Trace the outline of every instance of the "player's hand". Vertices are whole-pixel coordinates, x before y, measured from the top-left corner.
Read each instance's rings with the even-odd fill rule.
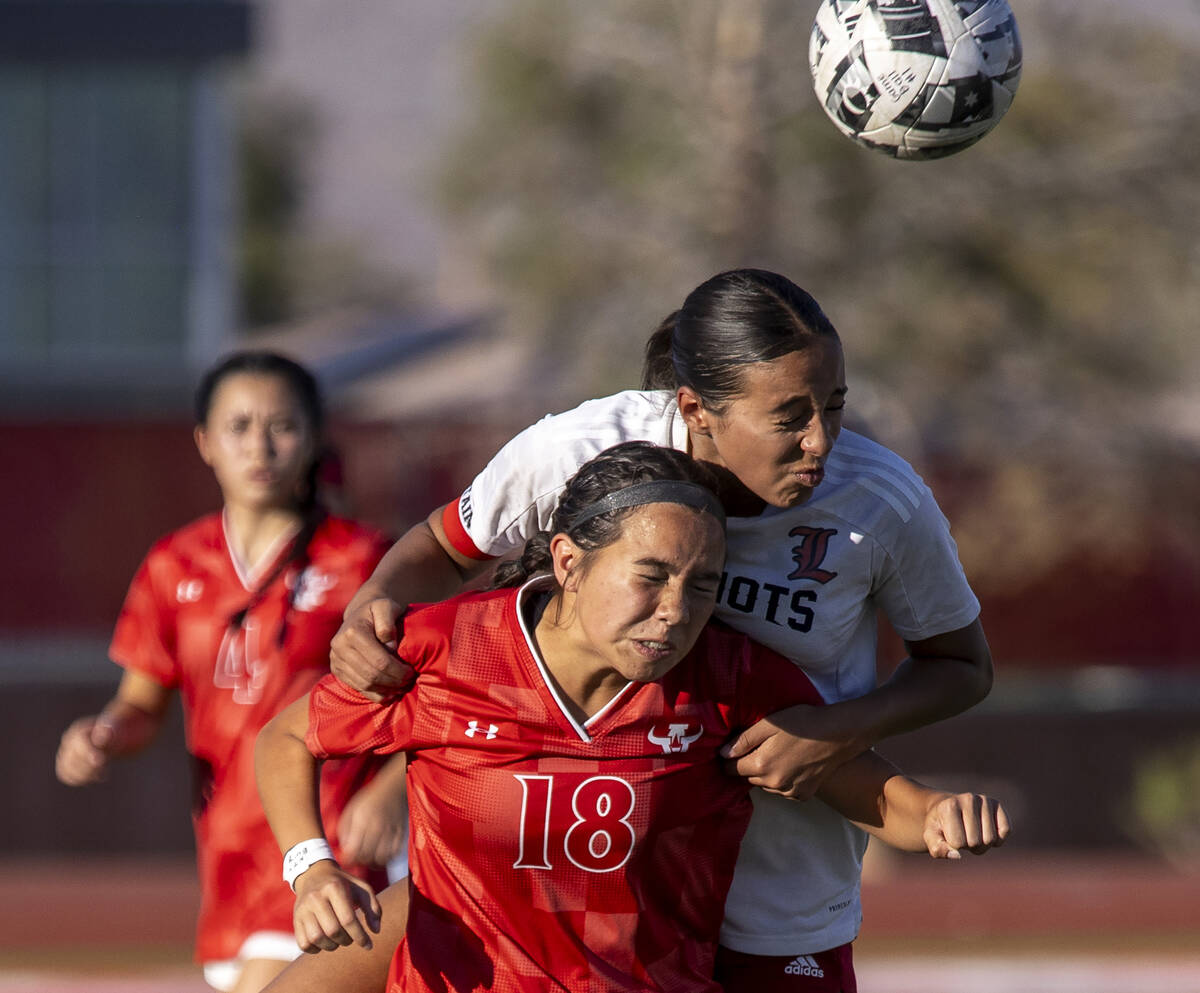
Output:
[[[398,782],[381,785],[378,779],[354,793],[343,809],[338,821],[338,832],[341,849],[348,859],[366,865],[383,866],[399,853],[405,838],[407,811],[403,777]]]
[[[862,751],[866,746],[851,742],[831,718],[835,708],[797,705],[771,715],[747,729],[721,749],[727,760],[727,769],[768,792],[794,799],[807,799],[813,796],[835,769]]]
[[[388,598],[368,600],[349,614],[331,641],[330,662],[332,672],[340,681],[371,699],[379,702],[405,689],[416,678],[413,669],[395,655],[398,642],[398,619],[403,611],[400,606]]]
[[[311,866],[295,880],[297,898],[294,910],[294,933],[301,950],[311,954],[356,944],[366,949],[374,947],[370,934],[379,932],[381,917],[380,904],[372,888],[364,882],[344,872],[332,860],[321,860]]]
[[[112,720],[102,715],[79,718],[69,726],[62,736],[56,756],[55,769],[57,778],[66,785],[79,786],[101,781],[105,778],[109,761],[115,742],[115,730]]]
[[[955,795],[947,794],[932,804],[927,814],[923,837],[929,854],[934,858],[961,859],[963,850],[980,855],[991,848],[1001,846],[1010,833],[1010,825],[1006,812],[998,802],[981,794],[961,793]]]

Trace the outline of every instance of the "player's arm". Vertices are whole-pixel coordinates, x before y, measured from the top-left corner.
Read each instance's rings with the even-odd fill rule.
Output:
[[[866,752],[836,769],[816,795],[859,826],[893,847],[908,851],[928,851],[933,858],[959,859],[964,849],[976,855],[1003,844],[1010,831],[1007,813],[997,801],[977,793],[952,793],[927,787],[905,776],[891,764],[873,752]]]
[[[104,779],[110,759],[138,753],[153,741],[163,726],[173,691],[136,670],[126,669],[115,695],[99,714],[81,718],[73,722],[62,735],[55,765],[57,778],[65,784],[76,786],[96,782]]]
[[[982,700],[990,690],[993,677],[992,657],[979,620],[960,629],[921,640],[905,642],[908,655],[888,681],[863,696],[821,707],[798,706],[777,713],[743,732],[726,751],[736,772],[766,791],[798,799],[811,796],[838,766],[887,738],[954,716]]]
[[[412,680],[412,670],[394,655],[398,637],[398,618],[411,603],[438,601],[456,594],[466,582],[487,568],[487,562],[472,559],[455,550],[441,523],[445,507],[433,511],[427,520],[413,527],[392,546],[347,606],[342,626],[331,641],[331,669],[340,681],[377,701],[406,687]]]
[[[285,857],[285,873],[288,869],[289,853],[306,842],[325,842],[319,802],[319,760],[311,753],[307,744],[309,701],[307,694],[284,709],[262,729],[256,742],[255,769],[261,801],[270,826]],[[292,882],[297,898],[294,914],[294,931],[297,942],[306,953],[356,944],[369,949],[372,944],[368,931],[379,932],[380,906],[370,886],[342,871],[326,847],[327,857],[308,858]]]
[[[406,778],[406,754],[400,753],[388,758],[375,776],[351,796],[341,812],[338,823],[338,835],[341,848],[347,858],[363,864],[381,866],[398,854],[404,839],[407,820]]]

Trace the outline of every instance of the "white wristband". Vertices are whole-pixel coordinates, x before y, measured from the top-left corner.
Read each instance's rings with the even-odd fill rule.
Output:
[[[283,878],[294,892],[296,879],[317,861],[329,859],[336,861],[331,847],[325,838],[314,838],[299,843],[291,847],[283,856]]]

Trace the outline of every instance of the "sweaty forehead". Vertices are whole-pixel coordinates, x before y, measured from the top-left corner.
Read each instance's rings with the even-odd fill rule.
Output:
[[[649,503],[634,509],[624,518],[620,541],[628,553],[637,557],[667,560],[698,559],[716,556],[723,559],[725,544],[724,531],[715,517],[706,511],[674,503]]]

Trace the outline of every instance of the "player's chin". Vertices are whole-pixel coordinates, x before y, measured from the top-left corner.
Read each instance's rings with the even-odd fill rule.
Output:
[[[767,502],[780,509],[788,509],[802,505],[810,499],[814,491],[814,487],[804,487],[796,485],[794,481],[790,481],[779,489],[774,499]]]
[[[632,682],[649,682],[659,679],[676,666],[682,658],[682,653],[676,649],[666,652],[639,651],[635,656],[627,661],[623,675]]]

